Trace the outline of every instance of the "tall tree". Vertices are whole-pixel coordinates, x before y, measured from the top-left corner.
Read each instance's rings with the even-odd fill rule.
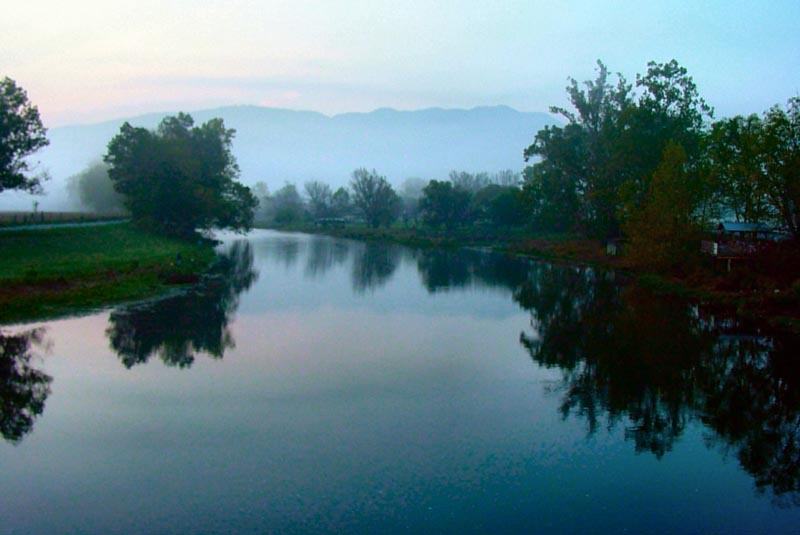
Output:
[[[312,213],[315,218],[321,218],[330,217],[332,210],[332,191],[329,185],[318,181],[306,182],[304,187],[307,198],[308,196],[309,206]]]
[[[788,101],[787,111],[776,105],[764,115],[764,148],[766,172],[763,178],[763,189],[771,206],[778,215],[778,220],[792,235],[795,239],[800,239],[800,97],[793,97]]]
[[[593,81],[584,82],[583,88],[572,78],[566,89],[573,111],[560,107],[552,107],[551,112],[562,116],[568,123],[564,126],[549,126],[538,132],[532,145],[524,151],[526,161],[538,156],[542,161],[533,165],[542,167],[542,171],[532,174],[538,177],[546,177],[550,185],[546,190],[556,192],[572,191],[556,197],[553,201],[576,199],[580,202],[576,219],[591,234],[602,236],[614,235],[618,233],[617,213],[620,207],[619,188],[624,180],[624,175],[618,168],[614,150],[619,134],[619,127],[622,115],[633,103],[631,87],[622,75],[617,75],[616,83],[612,83],[606,66],[598,60],[597,78]],[[554,186],[553,181],[561,182],[561,186]],[[577,208],[564,206],[562,210]]]
[[[423,195],[419,202],[419,206],[425,223],[434,227],[445,226],[449,231],[468,222],[470,214],[471,193],[467,190],[450,182],[431,180],[423,190]]]
[[[737,221],[760,222],[766,219],[770,211],[768,200],[763,191],[766,168],[763,150],[764,142],[764,124],[758,115],[753,114],[747,117],[738,116],[720,120],[712,124],[705,143],[705,164],[716,191],[717,201],[723,210],[731,211]]]
[[[395,221],[399,213],[400,205],[400,199],[385,177],[378,174],[375,170],[369,171],[363,167],[353,171],[351,185],[353,192],[353,204],[360,211],[368,225],[374,229],[382,225],[388,226]]]
[[[47,178],[46,174],[31,175],[34,165],[26,158],[49,143],[46,137],[46,130],[41,121],[37,107],[30,103],[26,92],[11,79],[5,76],[0,82],[0,192],[7,189],[17,189],[35,193],[41,193],[41,181]]]
[[[112,213],[124,211],[124,197],[114,189],[114,184],[108,174],[108,166],[100,160],[92,163],[85,169],[79,173],[68,178],[67,186],[69,194],[77,199],[83,207],[98,213]]]
[[[109,175],[115,184],[115,189],[125,196],[125,204],[135,221],[146,228],[178,236],[190,236],[196,229],[225,228],[236,230],[248,230],[252,224],[254,210],[259,202],[248,188],[237,181],[239,170],[231,150],[234,130],[225,128],[222,119],[213,119],[196,128],[190,115],[181,113],[176,116],[164,118],[155,131],[132,127],[127,121],[109,144],[104,160],[109,166]]]

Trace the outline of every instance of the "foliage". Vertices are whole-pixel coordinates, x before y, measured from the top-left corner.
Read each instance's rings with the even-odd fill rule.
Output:
[[[304,188],[309,201],[309,207],[314,218],[318,219],[332,216],[333,211],[332,202],[333,194],[329,185],[318,181],[312,181],[305,184]]]
[[[639,265],[655,268],[669,268],[691,255],[691,251],[696,249],[695,243],[700,229],[695,219],[698,195],[693,188],[693,180],[687,169],[688,158],[682,146],[671,142],[665,150],[662,162],[650,181],[647,199],[643,205],[633,210],[622,227],[629,240],[630,257]]]
[[[642,91],[638,99],[622,75],[617,75],[615,84],[611,82],[608,70],[602,62],[598,62],[598,74],[595,80],[585,82],[583,89],[572,79],[567,91],[573,110],[555,107],[550,110],[568,120],[565,126],[549,126],[537,133],[533,144],[524,151],[526,160],[541,157],[525,175],[526,197],[535,219],[554,228],[580,228],[587,234],[598,237],[617,237],[625,217],[637,210],[646,202],[651,178],[660,164],[665,149],[670,142],[680,144],[687,153],[689,166],[695,166],[699,157],[705,118],[711,116],[711,110],[699,96],[695,85],[685,69],[673,60],[665,64],[649,63],[647,73],[637,77],[636,87]],[[566,221],[558,222],[559,213],[567,216]]]
[[[395,221],[399,213],[400,207],[400,201],[398,196],[386,179],[374,170],[370,171],[364,168],[359,168],[352,173],[351,187],[353,194],[353,203],[355,207],[361,214],[370,227],[388,226]]]
[[[196,229],[225,228],[236,230],[248,230],[252,224],[254,210],[258,202],[249,189],[237,181],[238,167],[230,149],[235,130],[225,128],[222,119],[213,119],[196,128],[190,115],[181,113],[177,116],[164,118],[155,131],[132,127],[127,121],[108,145],[108,151],[104,159],[109,166],[109,174],[115,185],[116,190],[125,196],[125,204],[135,221],[143,227],[176,236],[191,236]]]
[[[777,219],[792,235],[795,239],[800,239],[800,97],[793,97],[788,101],[787,111],[776,105],[764,115],[764,159],[766,171],[763,176],[763,191],[771,207],[777,215]]]
[[[350,194],[345,187],[340,187],[332,194],[331,205],[332,215],[336,217],[343,217],[349,214],[352,208],[351,203]]]
[[[46,130],[41,121],[37,107],[29,102],[26,92],[11,79],[5,76],[0,82],[0,192],[7,189],[17,189],[35,193],[41,193],[41,180],[48,178],[43,174],[30,176],[33,166],[27,157],[49,143],[46,137]]]
[[[423,195],[419,202],[419,206],[424,222],[428,225],[435,227],[443,226],[451,230],[470,221],[470,211],[471,195],[469,191],[451,182],[432,180],[423,190]]]
[[[300,222],[303,218],[304,205],[295,185],[291,183],[287,183],[277,191],[269,200],[267,211],[269,216],[275,223],[283,225],[292,224]]]
[[[105,163],[98,161],[92,163],[81,172],[68,178],[68,190],[71,196],[76,197],[82,206],[98,214],[118,213],[124,211],[124,197],[114,189],[114,184],[108,175],[108,167]]]
[[[705,141],[705,165],[709,174],[709,179],[713,186],[717,204],[732,213],[737,221],[754,222],[763,221],[769,217],[770,207],[763,191],[764,175],[766,171],[763,152],[764,134],[764,124],[757,115],[753,114],[745,118],[741,116],[720,120],[712,124]]]

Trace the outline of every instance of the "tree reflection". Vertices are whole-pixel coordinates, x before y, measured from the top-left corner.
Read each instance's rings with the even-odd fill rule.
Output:
[[[720,338],[711,357],[704,366],[702,386],[705,397],[701,418],[715,432],[706,439],[726,452],[733,451],[743,467],[754,476],[757,487],[762,490],[771,488],[788,502],[800,505],[800,362],[800,336],[764,338],[726,336]]]
[[[379,242],[367,242],[354,247],[354,255],[352,269],[352,281],[353,289],[359,293],[376,289],[386,284],[390,280],[401,260],[401,247]]]
[[[30,362],[34,357],[31,346],[43,346],[45,329],[39,328],[13,334],[8,334],[0,331],[0,432],[5,440],[16,444],[33,429],[34,420],[44,411],[45,401],[49,394],[52,377],[33,367]]]
[[[522,333],[519,339],[535,362],[546,367],[558,367],[563,373],[562,415],[576,414],[586,419],[589,433],[594,433],[605,419],[608,426],[623,422],[626,438],[633,441],[636,451],[648,451],[660,458],[672,448],[690,420],[700,419],[712,432],[706,440],[736,454],[743,468],[753,475],[758,487],[797,502],[800,491],[800,367],[796,358],[800,351],[800,336],[741,336],[740,326],[725,321],[723,333],[718,322],[708,321],[697,313],[697,308],[676,300],[657,298],[638,286],[621,284],[614,275],[581,268],[534,264],[527,282],[515,292],[514,299],[531,313],[532,333]]]
[[[417,268],[423,283],[427,290],[432,293],[450,289],[477,285],[492,287],[500,287],[515,290],[527,280],[530,262],[520,258],[499,254],[492,254],[478,250],[432,249],[416,250]]]
[[[253,253],[249,242],[241,240],[233,243],[228,252],[220,256],[216,268],[198,287],[190,292],[147,303],[125,307],[112,312],[109,319],[110,325],[106,331],[111,347],[117,354],[126,368],[146,362],[156,353],[168,366],[190,367],[197,352],[203,352],[215,358],[221,358],[225,350],[235,345],[228,326],[231,316],[237,308],[240,293],[250,287],[258,277],[253,268]]]
[[[325,238],[313,237],[309,244],[308,256],[305,269],[305,275],[311,278],[315,278],[323,275],[336,265],[344,263],[349,256],[350,248],[347,242]]]

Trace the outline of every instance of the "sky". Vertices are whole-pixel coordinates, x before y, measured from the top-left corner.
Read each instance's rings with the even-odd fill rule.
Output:
[[[449,108],[507,105],[522,111],[546,111],[551,105],[567,105],[565,90],[569,76],[581,81],[593,79],[598,59],[630,81],[646,70],[648,61],[664,62],[674,59],[687,68],[706,101],[716,109],[716,117],[758,113],[800,94],[800,0],[738,1],[628,1],[550,0],[505,1],[263,0],[125,0],[27,0],[4,10],[0,22],[0,75],[14,79],[40,111],[46,127],[95,122],[153,112],[191,110],[245,104],[318,111],[329,114],[389,107],[398,109]]]

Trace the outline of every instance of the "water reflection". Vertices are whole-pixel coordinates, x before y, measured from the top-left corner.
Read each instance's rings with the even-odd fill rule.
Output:
[[[14,443],[20,442],[24,436],[32,431],[34,421],[43,412],[46,400],[49,394],[52,377],[33,367],[31,362],[35,355],[32,351],[33,347],[46,347],[44,329],[40,328],[11,334],[0,331],[0,432],[5,440]]]
[[[165,364],[183,368],[191,366],[195,358],[195,353],[203,352],[215,358],[222,358],[225,350],[234,346],[234,341],[228,328],[230,318],[237,308],[240,294],[255,282],[257,275],[253,268],[253,253],[250,243],[242,240],[234,242],[226,253],[222,254],[213,273],[191,292],[152,302],[120,308],[111,313],[106,334],[110,341],[111,348],[115,351],[126,368],[148,361],[153,355],[157,355]]]
[[[451,289],[475,286],[501,287],[513,290],[521,285],[527,280],[530,263],[522,259],[499,254],[488,254],[481,250],[429,249],[415,251],[418,271],[423,284],[430,293],[434,293]]]
[[[335,266],[345,263],[349,257],[350,249],[350,244],[346,242],[324,238],[315,237],[310,240],[309,247],[308,256],[305,269],[305,276],[312,278],[316,278],[322,276]]]
[[[368,290],[374,290],[388,283],[401,261],[403,248],[376,242],[366,242],[355,247],[352,269],[352,287],[358,293],[362,293]]]
[[[531,331],[520,335],[520,342],[537,364],[562,370],[562,416],[577,415],[587,421],[588,434],[596,432],[602,422],[608,426],[625,425],[625,437],[633,442],[637,452],[650,451],[659,458],[669,452],[690,421],[697,418],[710,428],[706,443],[733,453],[763,491],[769,488],[783,501],[798,502],[800,495],[800,368],[797,362],[800,346],[797,336],[766,336],[733,320],[715,321],[698,313],[698,309],[680,301],[658,298],[634,285],[624,285],[612,275],[583,268],[568,268],[545,264],[533,265],[527,282],[515,290],[514,299],[531,314]]]

